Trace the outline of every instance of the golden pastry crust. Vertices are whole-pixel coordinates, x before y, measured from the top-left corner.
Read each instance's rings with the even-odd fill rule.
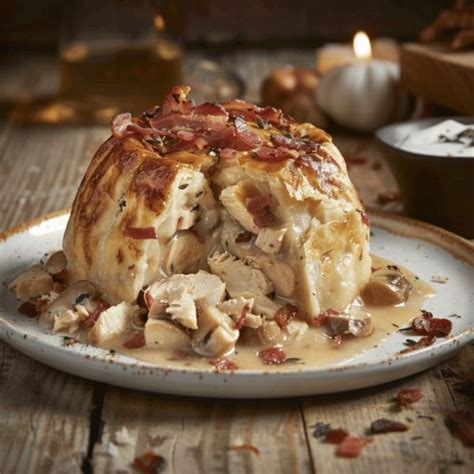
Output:
[[[256,247],[249,254],[256,258],[274,258],[271,264],[284,263],[294,272],[296,286],[291,296],[311,318],[327,308],[342,309],[354,299],[370,276],[370,258],[368,252],[368,225],[362,205],[348,176],[344,159],[325,132],[309,124],[296,124],[274,109],[263,109],[238,101],[221,105],[205,104],[196,108],[186,100],[187,88],[174,88],[161,108],[154,109],[154,113],[133,118],[125,113],[113,122],[113,136],[100,147],[92,160],[76,195],[64,239],[64,247],[73,280],[86,279],[94,283],[109,302],[134,301],[142,288],[156,280],[172,274],[177,265],[182,273],[208,269],[207,258],[215,251],[231,251],[235,238],[229,244],[229,232],[244,231],[242,212],[255,223],[270,219],[252,230],[257,233],[260,227],[279,227],[280,240],[284,234],[282,251],[274,257],[269,257]],[[245,194],[240,209],[233,209],[232,189],[236,186]],[[233,249],[233,254],[243,258],[241,247]],[[231,198],[226,204],[221,196],[224,190]],[[256,197],[266,204],[253,206]],[[186,248],[188,256],[179,260]]]

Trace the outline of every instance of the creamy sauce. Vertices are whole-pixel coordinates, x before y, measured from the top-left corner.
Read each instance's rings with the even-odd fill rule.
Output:
[[[248,370],[287,371],[315,369],[327,366],[332,366],[351,359],[375,347],[400,328],[407,326],[413,317],[417,315],[428,297],[434,296],[435,292],[428,284],[418,279],[408,270],[399,266],[404,275],[412,285],[412,292],[406,302],[395,306],[384,306],[364,305],[363,309],[371,313],[374,329],[370,336],[358,338],[351,336],[345,336],[342,345],[336,348],[330,343],[330,339],[325,333],[324,327],[318,328],[310,327],[297,339],[287,343],[283,348],[287,358],[298,359],[293,362],[280,365],[264,365],[256,354],[264,348],[238,341],[234,353],[226,357],[243,369]],[[144,348],[131,350],[124,348],[121,342],[109,347],[122,354],[166,368],[181,368],[186,367],[200,369],[210,369],[209,358],[196,355],[182,356],[177,357],[175,351],[160,349],[148,349]],[[383,267],[394,263],[373,255],[372,260],[373,267]]]

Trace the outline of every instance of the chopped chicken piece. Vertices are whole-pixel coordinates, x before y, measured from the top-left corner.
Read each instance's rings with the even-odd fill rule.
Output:
[[[165,312],[171,315],[172,318],[178,320],[184,326],[190,329],[197,329],[197,321],[195,301],[207,305],[217,304],[222,301],[225,293],[225,286],[219,277],[204,271],[199,271],[198,273],[186,275],[180,274],[176,274],[156,282],[151,285],[146,292],[152,299],[153,303],[150,308],[149,317],[156,318]]]
[[[167,246],[167,254],[164,260],[164,269],[169,274],[186,272],[194,268],[201,258],[204,249],[202,244],[196,235],[191,231],[178,231]]]
[[[280,251],[282,244],[283,239],[287,231],[287,228],[277,228],[265,227],[259,230],[257,238],[255,242],[256,246],[260,248],[264,252],[268,254],[276,254]]]
[[[232,351],[239,336],[239,331],[235,329],[233,320],[226,314],[219,310],[216,306],[211,305],[209,306],[204,306],[200,312],[198,322],[199,326],[198,330],[194,332],[192,340],[193,349],[198,353],[207,356],[215,356],[224,355]]]
[[[263,270],[263,272],[271,281],[277,294],[284,297],[291,297],[294,291],[295,285],[295,276],[293,271],[288,264],[274,257],[266,256],[261,256],[257,257],[249,257],[244,260],[255,268]]]
[[[255,295],[255,301],[253,309],[255,313],[264,315],[268,319],[273,319],[277,310],[281,307],[277,304],[268,297],[263,295]]]
[[[26,271],[22,273],[12,282],[8,285],[8,289],[15,291],[17,298],[24,300],[29,300],[51,291],[54,283],[52,276],[44,270],[37,264]]]
[[[254,216],[247,210],[245,201],[247,197],[246,189],[244,183],[240,183],[226,188],[221,192],[219,199],[231,216],[246,230],[255,234],[259,233],[260,229],[254,222]]]
[[[235,323],[237,322],[241,316],[245,306],[249,306],[249,311],[247,314],[243,323],[243,326],[252,328],[256,329],[262,324],[262,320],[261,316],[251,313],[254,303],[254,298],[249,298],[239,297],[234,299],[230,299],[216,305],[219,310],[231,316]]]
[[[179,297],[170,301],[168,306],[165,311],[166,313],[170,315],[171,319],[179,322],[185,327],[192,329],[197,329],[196,314],[196,306],[194,301],[192,297],[182,289]]]
[[[256,297],[259,295],[265,295],[273,291],[273,285],[268,277],[260,270],[252,267],[241,260],[235,258],[227,252],[222,253],[216,253],[207,260],[212,272],[220,277],[226,285],[226,290],[232,298],[236,298],[240,296],[248,298]]]
[[[82,305],[76,305],[74,310],[69,309],[55,317],[54,322],[53,331],[54,333],[66,331],[71,334],[77,331],[81,322],[89,316],[89,313],[86,308]]]
[[[123,302],[117,305],[112,306],[102,312],[94,325],[88,335],[89,341],[95,345],[102,345],[111,342],[131,329],[131,317],[138,306]]]
[[[145,325],[144,334],[147,348],[181,349],[184,350],[190,346],[191,341],[189,336],[183,329],[173,322],[161,319],[148,319]]]
[[[308,328],[309,327],[307,323],[303,321],[301,321],[294,319],[284,329],[287,334],[287,342],[292,342],[296,341],[301,338]]]

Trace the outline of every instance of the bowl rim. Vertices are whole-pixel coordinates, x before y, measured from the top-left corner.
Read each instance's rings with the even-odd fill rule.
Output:
[[[420,129],[447,120],[455,120],[464,124],[474,124],[474,116],[445,116],[441,117],[432,117],[426,118],[393,123],[381,127],[376,130],[374,134],[376,141],[394,153],[399,157],[422,160],[439,161],[449,160],[448,163],[459,163],[474,160],[474,157],[466,156],[444,156],[421,153],[406,150],[397,146],[391,141],[389,141],[386,135],[397,129],[404,127],[412,127]]]

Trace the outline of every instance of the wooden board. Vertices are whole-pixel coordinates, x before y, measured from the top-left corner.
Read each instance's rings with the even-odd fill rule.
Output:
[[[445,46],[435,45],[425,45],[411,43],[402,45],[401,52],[401,83],[411,93],[433,103],[449,108],[462,114],[474,115],[474,51],[467,51],[453,52]]]

